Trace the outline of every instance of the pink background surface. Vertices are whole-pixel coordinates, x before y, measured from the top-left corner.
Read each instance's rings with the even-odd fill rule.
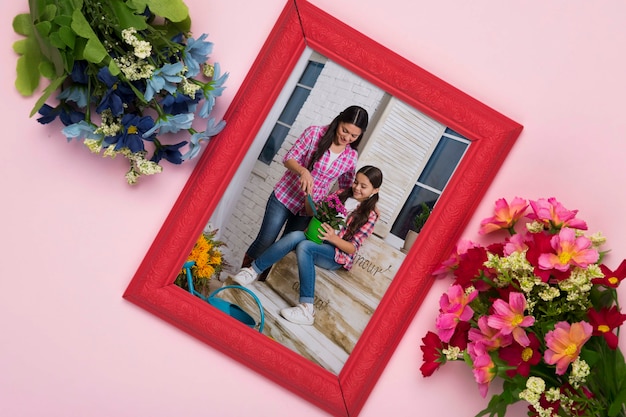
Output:
[[[48,416],[284,416],[324,416],[322,410],[122,299],[122,294],[193,169],[193,163],[177,167],[168,165],[163,174],[141,180],[136,188],[125,184],[126,161],[99,158],[77,143],[67,144],[58,125],[43,126],[27,116],[38,97],[22,98],[14,88],[16,56],[10,47],[19,37],[12,32],[12,17],[29,9],[26,1],[5,1],[0,5],[3,101],[0,110],[4,132],[0,159],[3,226],[0,269],[0,334],[0,415],[13,417]],[[626,2],[611,0],[600,3],[566,0],[546,2],[497,1],[316,0],[312,3],[441,78],[525,126],[522,133],[463,236],[476,240],[479,220],[490,215],[496,198],[519,196],[532,199],[554,196],[589,223],[590,231],[603,231],[612,250],[605,262],[614,269],[626,255],[626,194],[624,98],[626,94],[624,51]],[[419,374],[421,337],[434,326],[438,298],[449,282],[436,282],[363,408],[360,416],[474,415],[487,404],[475,386],[470,370],[460,363],[448,365],[427,380]],[[215,46],[212,58],[231,74],[224,94],[217,104],[217,114],[224,114],[286,1],[227,1],[188,0],[195,35],[206,31]],[[522,406],[510,409],[510,416],[526,415]]]

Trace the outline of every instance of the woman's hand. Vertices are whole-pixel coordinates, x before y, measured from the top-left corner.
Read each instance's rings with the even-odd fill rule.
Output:
[[[287,169],[295,173],[299,176],[299,181],[300,189],[306,194],[313,194],[313,178],[309,170],[305,167],[301,165],[294,159],[288,159],[284,164]]]
[[[311,174],[308,169],[304,168],[302,168],[299,174],[299,181],[301,190],[306,194],[312,194],[313,192],[313,178]]]

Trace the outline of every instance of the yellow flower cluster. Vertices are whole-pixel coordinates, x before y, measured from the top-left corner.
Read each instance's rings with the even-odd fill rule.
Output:
[[[223,263],[222,254],[218,247],[225,245],[221,241],[216,241],[215,237],[217,230],[209,232],[205,232],[199,237],[192,250],[187,260],[196,262],[192,268],[191,267],[193,279],[204,279],[209,280],[222,269]]]

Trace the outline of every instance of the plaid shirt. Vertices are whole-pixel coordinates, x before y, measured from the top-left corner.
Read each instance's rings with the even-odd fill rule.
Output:
[[[343,265],[343,269],[350,270],[352,267],[354,259],[362,244],[365,240],[373,231],[375,224],[378,219],[378,216],[375,211],[371,211],[369,215],[368,220],[348,241],[354,245],[356,250],[353,254],[348,254],[335,247],[335,261],[339,264]],[[347,229],[346,227],[342,227],[338,234],[339,237],[343,237],[346,233]],[[348,217],[348,224],[351,222],[352,218]]]
[[[326,168],[330,157],[330,150],[326,151],[322,157],[316,162],[311,173],[314,182],[312,199],[317,202],[327,195],[335,180],[338,180],[339,188],[347,188],[351,186],[354,180],[358,155],[357,151],[353,149],[348,145],[330,167]],[[304,214],[305,195],[300,189],[299,176],[287,169],[274,188],[274,192],[277,199],[294,214]],[[283,158],[283,163],[292,158],[302,166],[307,167],[321,139],[328,129],[328,126],[309,126],[302,134]]]

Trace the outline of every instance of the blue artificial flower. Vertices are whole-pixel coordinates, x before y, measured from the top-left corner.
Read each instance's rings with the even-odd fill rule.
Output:
[[[89,100],[88,94],[88,90],[86,85],[74,84],[63,90],[57,97],[58,100],[72,101],[76,103],[79,108],[86,108]]]
[[[125,114],[122,119],[123,130],[114,136],[106,137],[104,143],[107,145],[115,144],[115,150],[119,150],[123,148],[127,148],[133,153],[144,151],[143,135],[154,126],[154,122],[152,118],[148,116],[141,117],[133,114]],[[152,138],[145,138],[149,140]]]
[[[181,130],[190,128],[194,119],[194,113],[184,113],[186,114],[170,115],[166,115],[159,118],[154,126],[143,134],[144,138],[150,137],[158,130],[160,134],[171,133],[175,133]]]
[[[200,145],[201,141],[204,140],[209,141],[211,137],[216,135],[222,131],[226,124],[224,120],[220,121],[216,126],[215,123],[215,118],[210,118],[207,123],[207,127],[204,132],[198,132],[193,134],[190,139],[189,148],[188,152],[184,155],[182,157],[183,160],[187,160],[195,158],[199,154],[201,146]]]
[[[172,35],[171,41],[178,44],[183,45],[185,39],[184,38],[184,34],[181,32],[180,32],[173,36]]]
[[[181,164],[183,161],[181,152],[178,150],[188,142],[183,141],[173,145],[166,145],[156,144],[157,148],[152,156],[151,161],[157,163],[162,159],[164,159],[171,163],[176,164]]]
[[[43,116],[37,119],[37,121],[42,124],[46,124],[50,123],[59,117],[63,124],[67,126],[85,119],[85,114],[81,112],[77,111],[62,103],[61,103],[56,107],[52,107],[45,103],[37,112]]]
[[[97,78],[106,85],[108,89],[96,109],[97,113],[103,113],[101,112],[109,108],[114,116],[118,116],[122,114],[124,110],[124,103],[129,104],[135,96],[132,90],[126,85],[118,80],[118,78],[112,75],[107,67],[102,67],[98,73]]]
[[[83,60],[78,60],[74,62],[74,64],[70,76],[72,80],[76,83],[87,85],[89,78],[87,71],[88,66],[87,61]]]
[[[199,89],[193,98],[185,94],[179,93],[166,95],[160,103],[165,113],[173,115],[184,113],[194,113],[195,111],[197,102],[202,98],[202,93]]]
[[[219,63],[215,63],[214,68],[214,73],[213,80],[210,82],[208,84],[203,91],[205,100],[200,109],[199,114],[200,118],[207,118],[212,110],[213,106],[214,106],[216,97],[221,95],[225,88],[223,85],[228,78],[229,74],[230,73],[226,73],[220,76],[220,67]]]
[[[103,133],[95,133],[96,126],[84,120],[82,120],[77,123],[72,124],[62,129],[62,132],[66,137],[69,143],[73,139],[81,140],[88,139],[93,139],[98,140],[103,139]]]
[[[148,79],[146,89],[144,95],[146,101],[151,101],[155,94],[160,92],[161,90],[165,90],[172,94],[178,89],[176,84],[183,80],[180,74],[183,70],[184,66],[182,62],[178,62],[174,64],[167,64],[153,72],[152,76]]]
[[[211,51],[212,53],[213,43],[204,41],[208,34],[203,34],[196,40],[189,38],[183,54],[184,61],[188,69],[187,76],[190,78],[196,76],[200,71],[200,64],[206,62]]]

